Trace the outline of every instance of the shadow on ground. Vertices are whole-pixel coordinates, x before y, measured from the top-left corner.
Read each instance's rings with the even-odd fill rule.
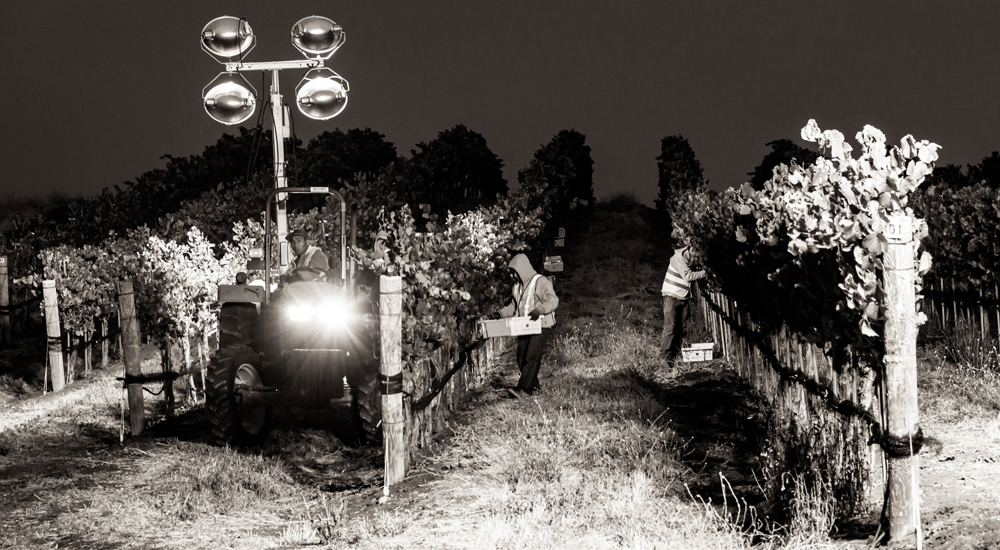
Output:
[[[686,484],[692,495],[712,504],[718,512],[746,522],[761,520],[759,526],[780,527],[772,521],[782,522],[786,515],[786,503],[767,500],[763,475],[764,460],[769,438],[769,410],[767,404],[750,385],[725,366],[709,364],[681,371],[666,383],[646,382],[660,403],[667,408],[665,417],[685,444],[682,461],[692,472]],[[844,541],[869,541],[877,529],[877,514],[837,521],[832,538]],[[748,514],[747,505],[754,511]]]
[[[350,404],[344,403],[321,409],[307,409],[292,407],[274,407],[270,435],[261,445],[236,447],[237,453],[260,454],[281,460],[298,483],[331,492],[349,491],[381,484],[384,463],[381,446],[368,444],[363,433],[351,423]],[[143,437],[155,439],[175,439],[186,442],[212,444],[211,426],[206,409],[200,406],[151,427]]]
[[[664,417],[684,444],[681,460],[694,474],[687,477],[687,488],[693,496],[717,506],[727,505],[727,513],[735,513],[737,502],[745,512],[747,506],[754,507],[758,515],[771,513],[765,498],[761,476],[761,453],[767,447],[767,417],[765,405],[755,394],[755,390],[729,369],[710,365],[683,371],[665,383],[646,382],[659,402],[667,409]]]

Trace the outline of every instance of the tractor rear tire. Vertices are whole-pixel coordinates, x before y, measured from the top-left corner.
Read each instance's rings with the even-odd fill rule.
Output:
[[[367,442],[373,444],[380,444],[382,440],[382,409],[381,405],[382,397],[377,372],[359,385],[352,389],[352,414],[356,427],[363,431]]]
[[[206,406],[208,410],[213,440],[216,444],[256,445],[266,441],[271,427],[272,412],[270,407],[241,408],[236,405],[235,392],[237,385],[262,385],[259,373],[261,361],[256,352],[244,345],[235,345],[219,350],[209,366],[207,385]]]

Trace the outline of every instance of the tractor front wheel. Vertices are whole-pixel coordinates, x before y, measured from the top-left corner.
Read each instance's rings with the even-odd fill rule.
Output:
[[[237,405],[236,396],[237,387],[263,386],[259,372],[260,360],[256,352],[244,345],[234,345],[219,350],[209,367],[206,405],[209,413],[213,438],[216,443],[222,445],[230,443],[253,445],[261,443],[267,439],[271,425],[272,412],[270,407],[241,407]]]
[[[382,421],[381,393],[377,371],[357,386],[352,388],[352,414],[355,426],[363,432],[367,441],[373,444],[381,444],[382,436],[381,420]]]

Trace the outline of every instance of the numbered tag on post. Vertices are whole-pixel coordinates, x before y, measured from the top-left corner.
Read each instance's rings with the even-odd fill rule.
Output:
[[[885,235],[888,242],[893,243],[909,243],[912,239],[912,217],[905,215],[891,215],[886,228]]]

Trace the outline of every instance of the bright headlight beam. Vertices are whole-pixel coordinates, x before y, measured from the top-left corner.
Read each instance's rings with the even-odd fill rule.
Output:
[[[354,319],[355,315],[350,306],[342,300],[325,302],[317,304],[301,304],[287,307],[287,314],[289,319],[294,322],[301,322],[312,321],[333,326],[341,326],[349,322]]]
[[[314,317],[314,312],[312,307],[308,306],[292,306],[287,309],[287,313],[290,320],[299,322],[312,320]]]

